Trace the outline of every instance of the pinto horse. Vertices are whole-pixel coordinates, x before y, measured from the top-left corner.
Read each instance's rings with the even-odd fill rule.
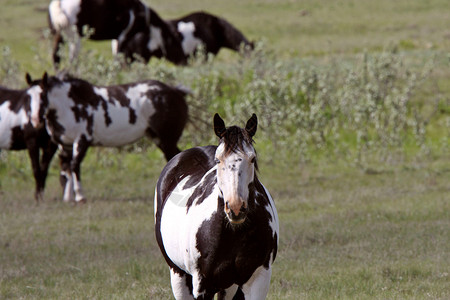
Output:
[[[57,145],[52,142],[44,126],[37,126],[42,120],[42,115],[39,115],[39,108],[40,98],[45,96],[46,89],[45,82],[32,81],[30,75],[26,73],[26,80],[29,85],[28,89],[16,90],[0,87],[0,149],[13,150],[22,150],[27,149],[31,161],[35,183],[35,200],[38,201],[42,199],[49,166],[52,158],[57,149]],[[40,160],[39,156],[42,149],[42,155]]]
[[[122,43],[122,51],[126,53],[125,57],[131,57],[135,54],[139,55],[145,62],[149,61],[151,57],[164,58],[176,64],[185,64],[188,59],[196,53],[199,46],[203,46],[205,53],[217,54],[221,48],[227,48],[236,51],[240,51],[242,45],[247,52],[254,48],[254,44],[248,40],[239,30],[226,20],[211,14],[204,12],[195,12],[178,19],[169,20],[163,23],[159,22],[151,26],[151,30],[142,31],[137,33],[126,43]],[[168,52],[163,42],[166,39],[172,40],[178,39],[178,43],[172,42],[173,47],[180,47],[179,51]],[[168,33],[162,36],[154,35],[155,30]],[[158,19],[162,19],[152,10],[150,16]]]
[[[88,37],[93,40],[113,40],[112,46],[113,54],[124,53],[126,58],[134,59],[133,55],[125,45],[139,32],[147,32],[153,38],[148,47],[151,51],[162,52],[177,64],[186,64],[179,40],[163,20],[151,9],[139,0],[52,0],[49,6],[48,19],[50,28],[54,36],[53,60],[56,67],[60,62],[59,49],[63,41],[63,34],[69,39],[69,58],[71,62],[78,54],[80,46],[80,37],[83,33],[83,27],[88,26],[94,32]]]
[[[157,183],[155,194],[155,230],[157,242],[170,269],[172,290],[176,299],[212,299],[216,293],[220,299],[264,299],[268,292],[271,275],[271,266],[276,256],[278,246],[279,226],[277,213],[274,202],[268,191],[257,178],[256,173],[257,167],[256,152],[251,142],[257,128],[257,118],[254,114],[247,122],[245,129],[234,126],[226,128],[223,121],[217,113],[214,118],[214,131],[220,139],[218,146],[195,147],[182,152],[170,160],[163,170]]]
[[[42,98],[40,110],[44,110],[47,129],[50,135],[60,146],[61,180],[64,190],[63,201],[72,201],[75,192],[75,202],[85,202],[86,200],[82,192],[80,177],[80,165],[89,147],[94,146],[116,147],[132,143],[144,136],[152,138],[168,160],[180,152],[177,142],[181,135],[188,118],[188,109],[185,99],[187,91],[182,89],[168,86],[158,81],[150,80],[120,85],[106,86],[95,86],[84,80],[73,78],[60,79],[56,77],[49,77],[47,81],[47,99]]]

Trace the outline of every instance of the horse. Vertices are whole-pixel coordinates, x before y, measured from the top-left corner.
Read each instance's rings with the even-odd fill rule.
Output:
[[[177,144],[188,118],[188,108],[185,98],[188,92],[185,88],[172,87],[155,80],[148,80],[120,85],[102,86],[95,86],[84,80],[71,77],[61,78],[53,76],[41,80],[46,81],[47,89],[47,99],[42,98],[39,111],[44,111],[47,130],[54,141],[59,143],[61,172],[60,179],[63,186],[63,201],[68,202],[72,200],[75,192],[75,203],[85,203],[86,199],[82,192],[80,176],[80,165],[89,147],[93,146],[116,147],[132,143],[144,136],[151,138],[162,151],[168,161],[180,151]]]
[[[11,150],[23,150],[27,149],[31,162],[35,184],[35,190],[34,197],[37,202],[43,199],[43,193],[50,163],[57,149],[57,145],[52,142],[44,126],[39,126],[43,118],[38,112],[39,106],[40,98],[45,96],[46,89],[45,82],[32,81],[30,76],[27,72],[26,79],[29,86],[27,89],[15,90],[0,86],[0,149]],[[40,152],[43,153],[40,160]]]
[[[270,194],[257,177],[257,158],[252,139],[257,129],[257,118],[255,114],[248,120],[244,129],[236,126],[226,127],[222,118],[217,113],[214,117],[214,132],[220,138],[218,146],[207,146],[191,148],[180,153],[171,159],[162,171],[157,183],[155,193],[155,232],[157,243],[169,267],[173,293],[176,299],[212,299],[217,293],[220,299],[264,299],[268,292],[271,275],[271,267],[276,257],[279,237],[279,223],[275,204]]]
[[[52,0],[49,5],[48,14],[49,26],[54,37],[53,54],[53,60],[56,67],[60,64],[59,48],[64,41],[62,35],[67,35],[69,42],[69,58],[71,63],[78,54],[80,47],[80,38],[83,34],[83,27],[87,26],[94,30],[88,38],[94,40],[112,40],[112,54],[123,53],[127,59],[133,60],[134,56],[124,47],[138,32],[148,32],[152,37],[152,41],[148,46],[150,50],[157,48],[179,65],[186,63],[177,38],[173,38],[175,34],[155,12],[139,0]]]
[[[184,63],[198,51],[199,46],[203,46],[205,53],[218,54],[221,48],[227,48],[236,51],[240,51],[242,46],[246,52],[254,50],[254,43],[249,41],[239,30],[226,20],[217,16],[201,11],[192,13],[180,18],[169,20],[164,23],[159,23],[159,30],[167,32],[163,39],[178,39],[180,43],[172,43],[174,47],[181,47],[179,51],[173,51],[171,54],[164,50],[163,43],[159,41],[159,37],[148,30],[137,33],[125,43],[122,44],[122,51],[129,57],[138,54],[146,64],[151,57],[164,58],[176,64]],[[160,19],[153,10],[150,16],[155,16]],[[165,29],[168,26],[170,30]],[[179,56],[181,51],[182,57]],[[172,37],[169,33],[173,33]]]

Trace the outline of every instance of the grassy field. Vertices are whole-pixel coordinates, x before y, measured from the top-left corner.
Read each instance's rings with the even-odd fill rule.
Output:
[[[214,111],[220,111],[227,121],[242,125],[250,110],[256,110],[262,123],[255,138],[260,160],[260,178],[274,196],[279,214],[281,231],[279,252],[275,265],[268,299],[450,299],[450,155],[449,144],[450,120],[450,35],[449,2],[444,0],[382,1],[270,1],[207,1],[155,0],[150,5],[164,17],[177,17],[194,10],[204,10],[224,16],[253,40],[262,41],[266,50],[247,60],[225,50],[212,62],[179,69],[165,62],[151,61],[148,66],[134,65],[124,70],[111,63],[110,43],[83,42],[81,64],[71,69],[74,74],[98,83],[124,82],[149,77],[190,86],[195,94],[190,101],[192,114],[208,121]],[[0,152],[0,299],[168,299],[172,298],[168,269],[156,245],[153,223],[153,190],[165,160],[160,152],[148,142],[140,142],[137,146],[123,149],[91,149],[82,165],[83,182],[88,203],[79,207],[62,203],[58,180],[59,165],[55,159],[50,170],[44,202],[36,205],[33,199],[34,184],[27,155],[23,152]],[[24,86],[24,71],[30,71],[35,77],[51,69],[49,42],[44,33],[48,0],[4,0],[0,12],[0,85]],[[214,142],[212,130],[189,125],[182,139],[181,148]]]

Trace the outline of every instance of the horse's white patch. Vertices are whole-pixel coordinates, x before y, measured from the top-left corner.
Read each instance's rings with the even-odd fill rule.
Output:
[[[60,1],[61,5],[61,9],[62,11],[66,16],[69,20],[70,25],[73,25],[77,23],[77,16],[79,13],[81,9],[81,0],[67,0],[61,1],[63,0]]]
[[[111,47],[113,56],[117,56],[118,52],[118,40],[116,39],[112,39],[111,42]]]
[[[277,239],[279,239],[278,233],[279,231],[279,221],[276,207],[272,197],[271,196],[269,192],[265,186],[261,184],[262,185],[264,189],[266,194],[269,201],[269,204],[267,204],[266,209],[271,215],[272,217],[272,219],[269,224],[272,230],[273,236],[276,232],[277,234]]]
[[[28,122],[28,118],[24,109],[21,109],[16,113],[10,110],[9,105],[10,107],[10,101],[6,101],[0,105],[0,149],[11,149],[12,128],[19,126],[22,127]]]
[[[154,51],[158,49],[158,48],[162,48],[162,50],[164,50],[164,46],[162,36],[161,29],[157,27],[151,26],[150,27],[150,39],[147,45],[147,47],[150,51]]]
[[[181,269],[190,274],[194,274],[198,271],[196,263],[200,255],[197,248],[196,233],[203,222],[210,219],[212,215],[217,209],[217,201],[219,193],[217,186],[215,186],[213,192],[199,205],[192,204],[187,214],[187,206],[180,206],[178,201],[172,201],[172,196],[179,200],[181,195],[187,200],[192,194],[196,187],[203,184],[206,177],[212,172],[216,172],[217,168],[215,166],[205,174],[199,183],[191,188],[182,190],[181,188],[177,188],[176,194],[172,193],[166,203],[163,210],[161,220],[161,234],[166,252],[170,259]],[[187,180],[182,180],[180,184],[183,188]]]
[[[80,10],[81,0],[53,0],[49,6],[49,13],[52,24],[56,31],[60,31],[71,26],[72,25],[76,24],[78,14]]]
[[[271,270],[271,266],[267,269],[263,266],[259,266],[255,271],[247,282],[242,286],[242,290],[245,296],[245,299],[265,299],[268,293],[272,271]]]
[[[172,192],[170,196],[168,201],[170,201],[177,206],[184,207],[186,207],[187,202],[190,196],[195,188],[195,186],[188,189],[184,189],[185,183],[189,180],[190,176],[186,176],[183,180],[179,182]]]
[[[171,283],[172,289],[175,299],[193,299],[189,290],[189,288],[186,283],[186,279],[185,276],[181,276],[177,273],[175,273],[171,268],[170,273]]]
[[[202,42],[202,41],[194,36],[195,28],[195,24],[192,22],[179,22],[177,25],[177,30],[183,35],[182,46],[185,55],[189,55],[193,53],[196,49]]]
[[[97,87],[93,87],[93,90],[94,92],[105,100],[107,100],[109,98],[108,94],[108,90],[105,88]]]

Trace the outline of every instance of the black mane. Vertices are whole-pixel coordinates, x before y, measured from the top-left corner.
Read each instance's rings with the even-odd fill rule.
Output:
[[[225,154],[227,155],[232,152],[243,151],[244,142],[252,146],[253,140],[249,135],[246,130],[236,126],[231,126],[226,129],[222,135],[220,142],[225,144]]]

